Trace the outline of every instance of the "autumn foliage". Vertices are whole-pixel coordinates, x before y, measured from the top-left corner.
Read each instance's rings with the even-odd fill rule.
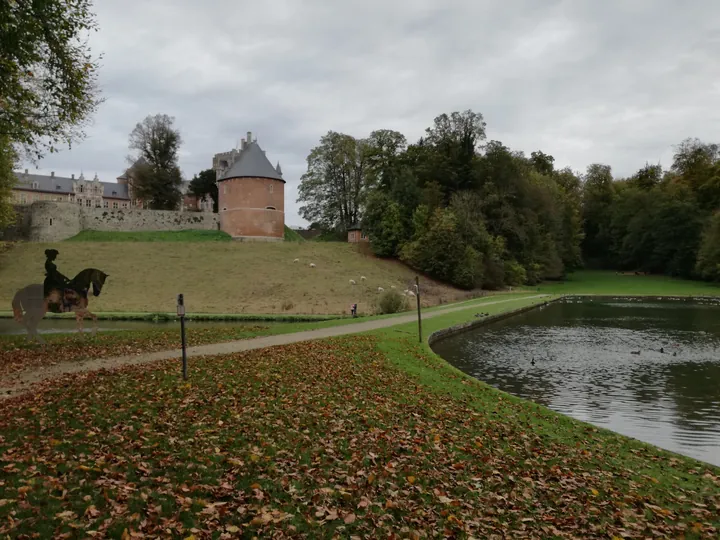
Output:
[[[720,486],[717,470],[579,423],[456,375],[460,394],[454,396],[430,388],[390,363],[374,337],[351,337],[192,360],[190,383],[182,383],[176,361],[70,376],[40,386],[34,395],[0,403],[0,465],[4,471],[0,485],[0,534],[12,537],[117,537],[172,536],[180,538],[287,537],[328,538],[431,537],[611,537],[716,536],[719,524]],[[443,370],[437,360],[402,338],[393,343],[418,366]]]

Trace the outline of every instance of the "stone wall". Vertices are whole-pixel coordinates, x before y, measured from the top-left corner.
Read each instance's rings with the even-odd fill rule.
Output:
[[[65,240],[85,230],[134,232],[139,231],[175,231],[192,229],[215,230],[219,229],[219,219],[217,214],[206,212],[187,212],[134,209],[118,209],[88,208],[72,203],[42,201],[19,207],[18,224],[2,232],[0,239],[7,240],[26,240],[36,242],[53,242]]]
[[[175,231],[192,229],[197,230],[217,230],[219,221],[217,214],[210,212],[189,212],[131,209],[115,209],[87,208],[81,210],[81,230],[118,231],[130,232],[141,231]]]

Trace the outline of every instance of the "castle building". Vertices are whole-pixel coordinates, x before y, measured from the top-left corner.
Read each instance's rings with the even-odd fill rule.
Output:
[[[213,157],[213,168],[216,173],[218,188],[220,229],[238,240],[252,240],[281,241],[284,237],[284,189],[285,183],[279,163],[274,167],[256,141],[252,139],[252,132],[247,132],[247,139],[243,139],[239,149],[217,154]]]
[[[133,196],[132,177],[134,167],[145,162],[142,158],[116,178],[117,183],[100,181],[96,173],[92,180],[87,180],[81,172],[77,179],[73,173],[70,178],[58,176],[53,172],[49,175],[30,174],[26,168],[24,172],[14,172],[17,181],[12,190],[12,204],[27,205],[37,201],[72,202],[87,208],[125,209],[130,208],[146,208],[142,201]],[[212,198],[208,197],[201,199],[189,193],[189,181],[184,181],[181,186],[181,195],[180,210],[213,212]]]
[[[12,191],[12,200],[14,204],[24,205],[39,201],[71,202],[90,208],[128,208],[131,204],[131,196],[126,178],[124,184],[119,177],[117,183],[101,182],[96,174],[92,180],[86,179],[82,173],[76,178],[74,174],[69,177],[56,176],[54,172],[49,175],[30,174],[26,168],[23,173],[15,172],[17,182]]]

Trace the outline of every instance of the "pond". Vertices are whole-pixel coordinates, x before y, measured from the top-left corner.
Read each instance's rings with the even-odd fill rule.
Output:
[[[99,320],[98,325],[98,331],[146,330],[153,329],[179,329],[181,324],[177,321],[137,321]],[[283,323],[264,321],[194,321],[190,320],[186,322],[187,328],[237,328],[247,326],[272,326]],[[38,326],[38,332],[42,334],[63,333],[70,333],[78,331],[75,319],[43,319]],[[8,318],[0,318],[0,336],[7,335],[22,335],[27,333],[25,329],[12,319]],[[85,331],[92,331],[93,323],[87,318],[84,323]]]
[[[438,341],[433,347],[434,351],[460,370],[504,391],[542,404],[556,411],[643,441],[720,466],[720,305],[714,300],[647,300],[611,298],[564,299],[565,300]]]

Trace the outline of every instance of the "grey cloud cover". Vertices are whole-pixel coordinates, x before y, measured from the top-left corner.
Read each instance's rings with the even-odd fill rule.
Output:
[[[486,116],[488,137],[528,153],[538,148],[555,156],[557,164],[581,170],[594,161],[611,164],[616,175],[629,175],[648,161],[670,166],[674,145],[689,136],[720,142],[716,129],[720,116],[720,3],[715,0],[535,1],[530,0],[486,1],[372,0],[332,2],[315,0],[232,1],[228,0],[96,0],[100,31],[90,37],[93,50],[104,54],[100,80],[105,100],[86,139],[72,149],[46,158],[39,165],[42,172],[99,174],[101,180],[112,181],[126,166],[128,134],[142,117],[160,112],[174,116],[184,138],[180,163],[186,178],[210,166],[213,153],[231,149],[248,129],[254,132],[273,163],[280,160],[286,180],[286,223],[299,226],[297,189],[309,151],[330,128],[361,137],[378,128],[398,129],[414,142],[440,113],[470,108]]]

